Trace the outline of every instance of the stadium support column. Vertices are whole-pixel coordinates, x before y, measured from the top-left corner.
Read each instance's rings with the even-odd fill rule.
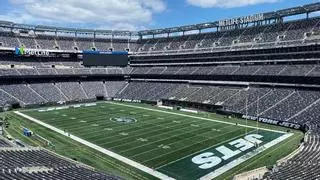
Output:
[[[4,135],[4,129],[5,123],[4,122],[4,118],[2,117],[2,121],[0,121],[0,126],[1,130],[0,131],[0,135]],[[5,115],[2,114],[3,117]]]
[[[0,135],[4,135],[5,133],[5,127],[7,123],[6,116],[7,116],[6,113],[10,108],[10,107],[9,105],[5,105],[2,109],[3,113],[2,111],[1,116],[2,124],[0,128],[1,128],[1,133]]]
[[[281,17],[277,17],[276,21],[278,22],[276,23],[282,23],[283,22],[283,18]]]
[[[132,33],[130,33],[128,39],[127,49],[129,50],[130,48],[130,40],[132,37]]]
[[[111,47],[113,50],[113,42],[114,34],[112,32],[111,39]]]

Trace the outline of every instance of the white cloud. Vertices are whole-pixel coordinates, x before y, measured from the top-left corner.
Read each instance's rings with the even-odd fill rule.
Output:
[[[12,11],[6,14],[0,14],[0,20],[8,20],[20,23],[36,23],[40,24],[43,23],[57,25],[71,24],[70,25],[75,24],[79,26],[84,26],[88,24],[95,27],[101,27],[103,26],[110,27],[122,25],[122,27],[127,27],[132,30],[143,25],[151,23],[154,14],[163,12],[166,8],[166,6],[163,0],[9,0],[14,8]]]
[[[144,5],[145,6],[150,8],[156,12],[161,12],[166,9],[166,7],[164,3],[162,2],[164,1],[154,0],[141,0],[141,1]]]
[[[252,5],[264,3],[274,3],[279,1],[281,0],[186,0],[188,4],[199,7],[206,8],[218,7],[221,8],[230,8],[247,6]]]

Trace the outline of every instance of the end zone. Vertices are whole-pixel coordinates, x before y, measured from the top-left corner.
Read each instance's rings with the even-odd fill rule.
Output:
[[[200,179],[204,180],[216,178],[217,177],[237,166],[270,148],[290,137],[294,134],[290,133],[285,133],[287,134],[264,131],[261,131],[258,133],[253,132],[238,138],[239,139],[231,140],[221,145],[217,145],[188,156],[175,162],[166,165],[159,168],[159,171],[169,175],[176,178],[189,179]]]

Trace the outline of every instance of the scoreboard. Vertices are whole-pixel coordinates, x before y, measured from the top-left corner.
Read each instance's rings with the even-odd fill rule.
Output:
[[[128,52],[121,52],[101,51],[83,51],[83,65],[86,66],[127,66],[128,64]]]

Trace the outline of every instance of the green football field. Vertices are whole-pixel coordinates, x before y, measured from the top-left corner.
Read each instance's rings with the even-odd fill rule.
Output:
[[[210,119],[188,113],[180,113],[176,111],[164,110],[147,106],[139,106],[128,104],[106,102],[104,103],[98,103],[91,106],[79,106],[67,108],[51,108],[23,111],[23,113],[90,142],[137,162],[176,179],[198,179],[202,177],[216,177],[251,158],[285,139],[289,135],[283,132],[261,129],[258,130],[254,127],[242,125],[234,123]]]

